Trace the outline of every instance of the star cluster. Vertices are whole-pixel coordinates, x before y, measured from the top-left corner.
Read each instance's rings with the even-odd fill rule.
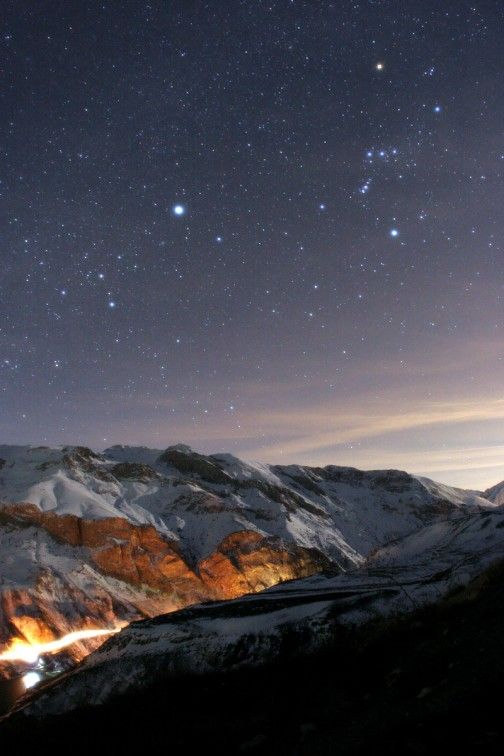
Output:
[[[5,442],[169,445],[184,440],[204,451],[225,450],[262,459],[379,466],[391,460],[451,481],[475,484],[499,475],[500,461],[483,470],[481,448],[499,443],[498,422],[500,393],[503,375],[503,240],[504,102],[502,98],[504,10],[500,2],[366,0],[362,2],[289,0],[219,2],[71,0],[35,3],[6,2],[2,34],[1,141],[0,411]]]

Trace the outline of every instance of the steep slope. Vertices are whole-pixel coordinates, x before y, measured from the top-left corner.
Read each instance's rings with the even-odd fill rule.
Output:
[[[352,468],[251,465],[228,455],[201,456],[181,444],[163,451],[115,446],[98,455],[85,447],[62,448],[0,447],[0,656],[11,650],[13,641],[49,642],[75,630],[117,628],[134,619],[151,617],[206,600],[229,599],[268,588],[282,581],[308,576],[329,569],[339,572],[359,567],[371,553],[395,539],[423,530],[429,522],[442,522],[491,508],[493,504],[475,494],[442,486],[398,471],[361,472]],[[72,646],[67,653],[77,660],[104,641],[101,635]],[[0,674],[13,674],[15,669],[3,663]]]
[[[321,652],[302,656],[302,645],[285,643],[272,664],[212,675],[179,675],[149,680],[143,688],[98,707],[90,707],[40,719],[20,713],[0,725],[0,739],[5,750],[27,754],[40,749],[41,742],[53,754],[68,753],[69,743],[75,752],[89,752],[89,732],[99,732],[100,749],[114,753],[158,752],[161,743],[179,752],[300,756],[324,755],[359,756],[371,753],[401,754],[470,753],[501,754],[504,734],[501,699],[502,637],[504,630],[504,567],[501,563],[443,602],[394,620],[383,620],[356,628],[341,628]]]
[[[504,482],[501,482],[488,489],[482,493],[482,497],[496,505],[501,506],[504,502]]]
[[[179,673],[208,674],[271,663],[287,647],[302,649],[303,653],[324,649],[341,629],[363,625],[371,621],[410,612],[437,601],[448,593],[465,585],[492,564],[504,558],[504,509],[462,516],[458,521],[439,523],[427,527],[422,534],[414,534],[377,553],[364,568],[340,575],[321,575],[284,584],[262,593],[227,602],[220,602],[194,607],[147,621],[131,624],[89,656],[77,670],[39,696],[27,710],[26,714],[49,715],[84,706],[91,702],[100,704],[127,692],[138,690],[158,679]]]

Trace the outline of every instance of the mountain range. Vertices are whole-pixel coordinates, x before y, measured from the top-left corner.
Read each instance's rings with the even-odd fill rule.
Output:
[[[58,670],[71,669],[23,703],[23,716],[42,717],[110,701],[181,673],[198,676],[257,667],[287,656],[321,652],[343,630],[411,613],[462,589],[504,555],[504,484],[482,492],[460,490],[397,470],[369,471],[333,466],[323,468],[251,464],[230,455],[201,455],[182,444],[163,450],[117,446],[98,454],[85,447],[0,447],[0,661],[0,671],[5,679],[34,668],[34,660],[15,659],[12,649],[51,643],[68,634],[89,631],[89,636],[68,645],[58,657]],[[36,667],[44,678],[43,654]]]

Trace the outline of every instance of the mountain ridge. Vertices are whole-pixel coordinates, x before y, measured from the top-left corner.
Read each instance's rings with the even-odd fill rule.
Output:
[[[81,446],[55,448],[20,446],[0,446],[0,654],[16,639],[30,643],[41,637],[51,640],[81,628],[107,628],[170,612],[201,601],[229,599],[269,588],[281,582],[328,571],[341,574],[358,570],[386,546],[423,532],[430,527],[496,509],[496,504],[476,493],[453,488],[397,470],[361,471],[356,468],[329,466],[317,469],[299,465],[267,465],[244,462],[229,454],[202,455],[181,443],[162,450],[117,445],[98,453]],[[67,652],[73,660],[80,660],[104,641],[100,638],[83,641]],[[15,674],[16,670],[0,662],[0,674]]]

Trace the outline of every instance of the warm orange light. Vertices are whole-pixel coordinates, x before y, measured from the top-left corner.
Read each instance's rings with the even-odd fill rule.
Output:
[[[108,629],[89,629],[73,631],[59,639],[46,642],[28,642],[19,638],[14,638],[11,643],[8,649],[0,655],[0,661],[20,661],[31,664],[36,662],[40,656],[57,652],[79,641],[96,637],[115,634],[121,630],[123,625]]]

